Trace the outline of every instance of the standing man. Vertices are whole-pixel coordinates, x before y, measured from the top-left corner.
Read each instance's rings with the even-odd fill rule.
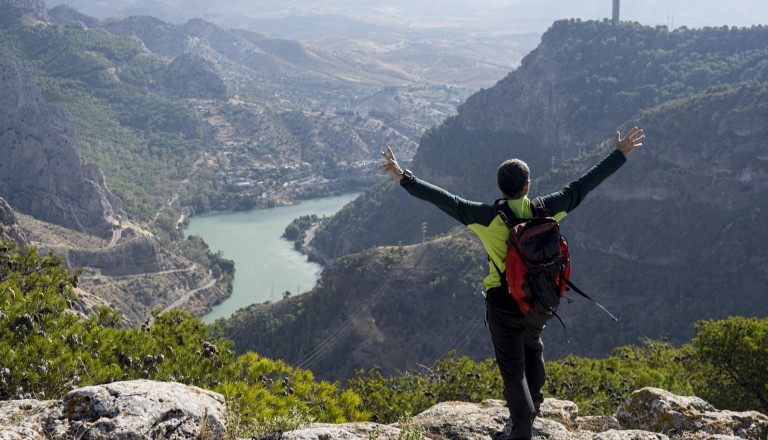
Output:
[[[501,276],[496,268],[504,268],[509,230],[493,205],[465,200],[442,189],[417,178],[410,170],[402,170],[390,147],[380,155],[387,161],[378,167],[388,173],[411,195],[433,204],[477,234],[489,256],[489,274],[484,279],[487,309],[486,314],[497,361],[504,385],[504,394],[511,417],[502,430],[493,437],[497,440],[518,439],[531,439],[534,419],[544,398],[542,390],[545,380],[545,368],[541,335],[544,325],[528,321],[506,288],[502,286]],[[541,197],[545,211],[559,221],[579,205],[586,195],[624,164],[628,155],[640,147],[645,136],[642,129],[634,126],[624,139],[617,131],[614,150],[582,176],[558,191]],[[500,164],[497,174],[497,184],[503,198],[517,218],[534,218],[532,202],[528,197],[531,173],[526,163],[518,159],[510,159]]]

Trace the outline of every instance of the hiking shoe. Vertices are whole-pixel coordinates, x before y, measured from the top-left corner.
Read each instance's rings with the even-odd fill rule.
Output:
[[[513,438],[512,435],[517,431],[512,420],[508,420],[505,424],[502,430],[495,432],[492,437],[493,440],[508,440]]]
[[[495,432],[492,436],[492,440],[530,440],[532,437],[516,437],[517,430],[512,420],[508,420],[502,430]]]

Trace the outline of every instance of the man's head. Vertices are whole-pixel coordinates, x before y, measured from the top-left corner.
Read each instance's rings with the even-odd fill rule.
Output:
[[[511,159],[504,162],[499,166],[497,176],[497,184],[502,193],[507,197],[513,199],[521,197],[527,193],[530,180],[530,170],[526,163],[518,159]]]

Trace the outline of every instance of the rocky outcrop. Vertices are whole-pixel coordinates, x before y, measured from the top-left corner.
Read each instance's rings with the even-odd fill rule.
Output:
[[[61,109],[46,103],[32,77],[20,61],[5,50],[0,50],[0,155],[3,159],[0,163],[0,196],[18,211],[42,220],[102,237],[109,237],[113,231],[110,220],[124,217],[119,201],[106,188],[101,170],[92,165],[82,164],[79,148],[79,137],[68,113]]]
[[[718,411],[699,398],[677,396],[666,391],[653,388],[645,388],[632,394],[614,416],[579,416],[577,406],[571,402],[547,398],[541,408],[543,414],[534,422],[534,439],[567,440],[590,440],[735,439],[762,439],[768,432],[768,416],[755,412]],[[294,440],[343,439],[387,439],[412,438],[414,434],[426,439],[489,440],[497,430],[502,428],[508,415],[508,410],[500,400],[487,400],[480,403],[450,402],[441,403],[416,416],[405,425],[378,425],[370,423],[352,423],[339,425],[317,424],[308,428],[283,434],[282,438]],[[404,431],[408,433],[408,438],[403,435]]]
[[[146,237],[140,237],[115,246],[99,250],[77,249],[70,249],[58,250],[57,252],[63,255],[68,267],[73,268],[87,267],[99,270],[101,275],[114,277],[152,273],[162,271],[161,252],[160,246],[156,240]]]
[[[0,402],[0,438],[9,439],[42,438],[66,440],[75,438],[86,439],[217,439],[222,438],[226,427],[226,410],[223,397],[219,394],[192,386],[180,384],[139,380],[82,388],[69,392],[62,401],[21,400]]]
[[[83,438],[118,439],[223,439],[228,427],[224,399],[220,394],[181,384],[138,380],[83,388],[72,391],[61,401],[24,400],[0,402],[0,438],[36,438],[41,435],[51,439]],[[768,416],[755,412],[718,411],[697,397],[681,397],[656,388],[645,388],[632,394],[614,416],[579,416],[577,406],[571,402],[547,398],[534,425],[534,439],[570,440],[761,439],[768,435]],[[288,440],[365,439],[377,438],[384,440],[405,438],[487,440],[504,425],[509,410],[498,400],[487,400],[480,403],[450,402],[441,403],[400,424],[384,425],[368,422],[337,424],[318,424],[272,437]]]
[[[17,225],[15,215],[12,209],[4,199],[0,198],[0,240],[10,240],[20,245],[27,245],[28,243],[24,233]]]
[[[615,415],[621,425],[633,429],[656,432],[667,433],[673,438],[709,438],[713,436],[733,436],[739,438],[753,439],[764,438],[768,431],[768,416],[753,411],[749,412],[719,411],[705,401],[695,396],[678,396],[664,390],[655,388],[645,388],[633,393]]]

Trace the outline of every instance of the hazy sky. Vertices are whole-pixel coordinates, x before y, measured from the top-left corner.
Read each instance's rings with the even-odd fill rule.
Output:
[[[294,15],[340,15],[385,25],[413,27],[447,25],[498,31],[525,24],[542,32],[555,20],[565,18],[598,19],[611,16],[612,0],[365,0],[104,0],[50,0],[45,3],[50,7],[64,3],[69,4],[86,13],[101,18],[107,15],[143,14],[152,15],[168,14],[175,10],[180,20],[188,19],[189,15],[226,16],[239,15],[257,18],[273,18]],[[745,26],[756,24],[768,24],[768,0],[621,0],[622,20],[637,21],[649,25],[667,25],[695,27],[728,25]],[[169,15],[161,18],[171,21]]]

